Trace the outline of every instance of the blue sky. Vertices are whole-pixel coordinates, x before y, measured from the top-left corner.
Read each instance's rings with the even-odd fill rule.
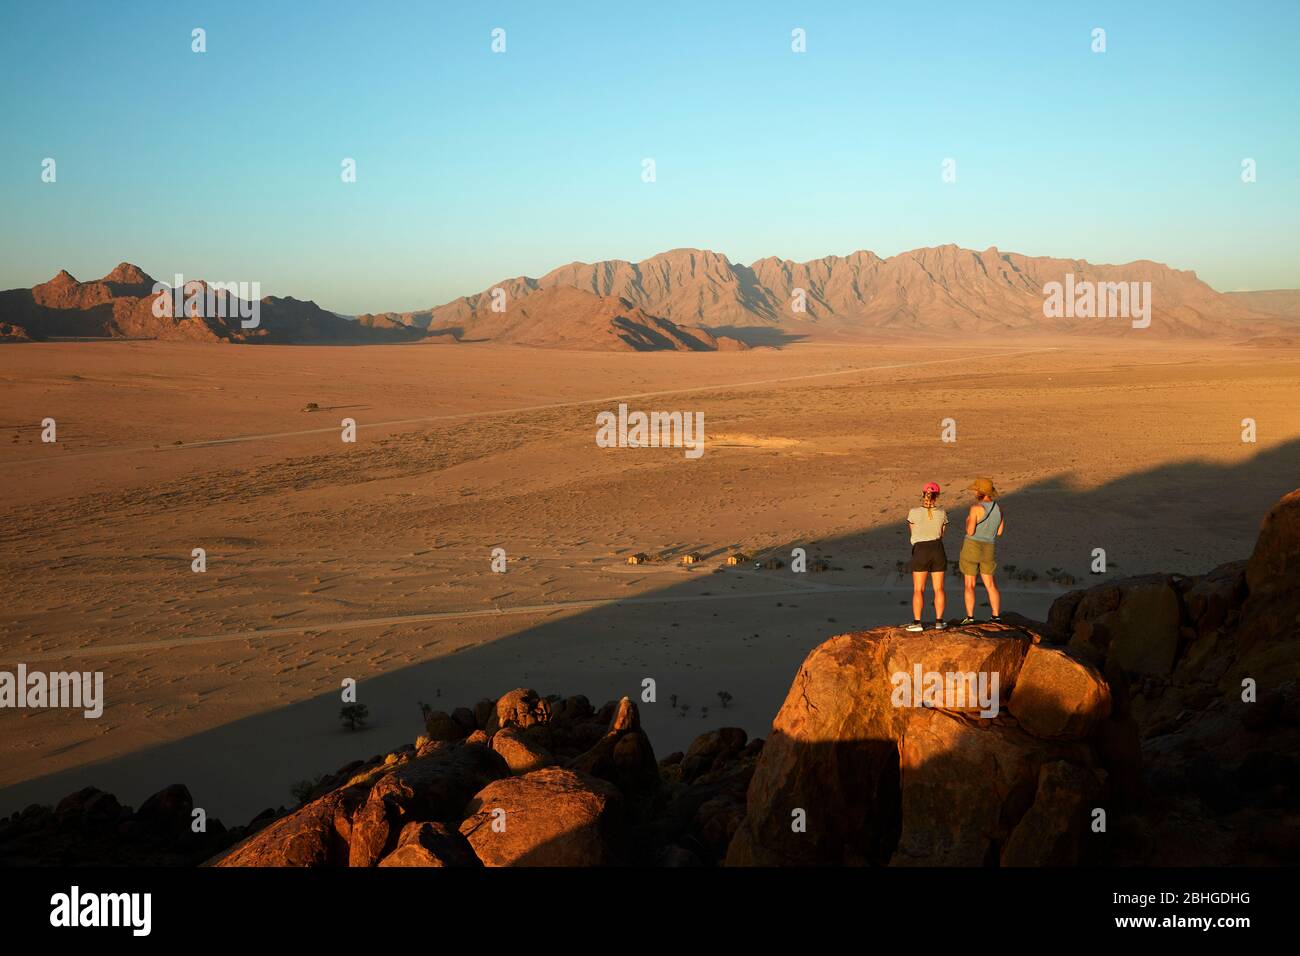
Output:
[[[802,260],[867,248],[881,255],[942,243],[1113,262],[1150,258],[1194,271],[1221,291],[1300,286],[1300,3],[815,3],[672,3],[157,2],[0,2],[0,288],[31,285],[64,268],[87,280],[128,259],[155,275],[261,282],[264,294],[292,294],[344,312],[425,308],[518,274],[539,275],[571,260],[637,259],[680,246],[712,248],[744,263],[768,254]],[[357,183],[340,182],[343,157],[357,160]],[[207,53],[191,53],[192,28],[207,30]],[[806,29],[807,53],[791,53],[791,29]],[[1256,159],[1258,182],[1241,183],[1241,160]],[[43,158],[57,160],[57,183],[40,182]],[[1091,52],[1092,28],[1106,29],[1106,53]],[[490,52],[494,27],[506,29],[506,53]],[[943,159],[956,159],[956,183],[941,182]],[[642,182],[642,159],[654,158],[658,181]]]

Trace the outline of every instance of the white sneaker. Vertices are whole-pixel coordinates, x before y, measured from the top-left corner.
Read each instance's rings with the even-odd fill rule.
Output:
[[[906,626],[906,630],[910,632],[920,632],[924,630],[924,625],[920,622],[914,622]]]
[[[946,622],[942,620],[937,620],[933,629],[938,630],[943,630],[947,628]]]

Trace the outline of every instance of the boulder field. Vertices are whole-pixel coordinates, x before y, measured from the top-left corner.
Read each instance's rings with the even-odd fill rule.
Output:
[[[449,712],[425,709],[425,733],[411,745],[346,766],[301,792],[297,807],[266,811],[245,827],[190,833],[191,798],[184,786],[170,786],[134,810],[89,787],[50,807],[32,806],[0,823],[0,864],[137,863],[220,866],[813,866],[817,865],[984,866],[1285,864],[1300,861],[1300,503],[1299,490],[1283,498],[1268,514],[1251,557],[1198,576],[1156,575],[1112,580],[1059,597],[1042,623],[1005,614],[1004,621],[914,634],[893,626],[840,634],[815,647],[801,665],[765,740],[729,726],[703,734],[684,752],[658,759],[628,697],[596,708],[584,697],[544,697],[528,687]]]

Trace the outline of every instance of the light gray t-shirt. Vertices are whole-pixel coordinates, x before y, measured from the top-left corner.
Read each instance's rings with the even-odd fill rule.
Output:
[[[934,507],[928,515],[926,508],[919,506],[912,509],[909,513],[908,520],[911,526],[911,543],[941,539],[944,526],[947,520],[946,511],[940,507]]]

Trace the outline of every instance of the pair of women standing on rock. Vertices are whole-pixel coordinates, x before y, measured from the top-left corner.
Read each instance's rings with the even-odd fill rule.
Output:
[[[976,576],[981,578],[988,593],[993,622],[1000,621],[1001,599],[995,581],[996,564],[995,555],[996,538],[1003,534],[1005,522],[993,483],[988,478],[979,478],[967,489],[975,494],[975,500],[968,513],[965,524],[966,535],[959,556],[959,567],[964,577],[964,596],[966,615],[960,625],[974,624]],[[937,504],[942,491],[937,483],[931,482],[924,486],[921,506],[911,509],[908,516],[912,548],[911,569],[914,586],[912,600],[913,621],[906,630],[917,632],[924,630],[922,620],[926,577],[931,580],[934,595],[935,629],[946,629],[944,580],[948,562],[942,539],[948,523],[946,510]]]

